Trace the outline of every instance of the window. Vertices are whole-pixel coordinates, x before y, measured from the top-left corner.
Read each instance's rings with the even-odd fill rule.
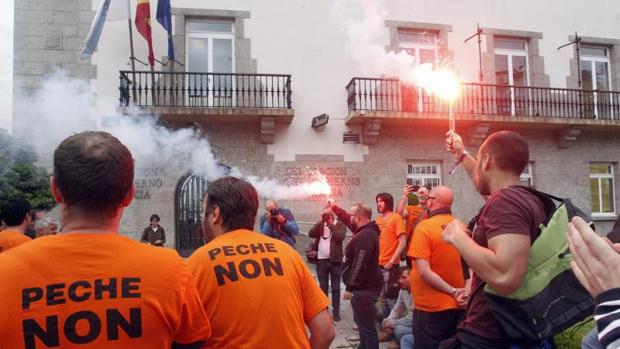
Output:
[[[186,54],[187,60],[186,65],[188,73],[234,73],[234,27],[232,22],[220,20],[189,20],[187,24],[187,50]],[[192,98],[208,98],[208,105],[221,104],[232,100],[231,96],[234,89],[234,81],[230,75],[195,75],[189,74],[187,83]]]
[[[407,179],[407,184],[433,187],[441,185],[441,164],[438,162],[413,162],[408,164]]]
[[[587,91],[590,90],[607,91],[611,91],[611,83],[610,66],[609,51],[606,47],[596,46],[585,46],[580,49],[581,72],[582,88]],[[609,93],[601,92],[584,92],[584,110],[587,116],[597,117],[606,119],[611,117],[611,99]]]
[[[526,115],[527,102],[527,89],[516,89],[513,87],[521,87],[529,85],[528,78],[528,50],[527,43],[524,39],[501,37],[495,37],[495,47],[494,56],[496,85],[503,85],[496,88],[498,113],[502,115]]]
[[[592,214],[599,216],[610,216],[615,215],[614,173],[613,169],[614,165],[610,163],[591,163],[589,170],[590,184],[591,198]]]
[[[437,60],[438,53],[437,44],[437,33],[432,31],[417,30],[409,29],[398,29],[398,45],[400,49],[406,51],[410,56],[414,57],[414,64],[422,64],[427,63],[434,64]]]
[[[534,186],[533,177],[533,162],[529,162],[528,164],[523,171],[520,176],[520,184],[524,186],[532,187]]]

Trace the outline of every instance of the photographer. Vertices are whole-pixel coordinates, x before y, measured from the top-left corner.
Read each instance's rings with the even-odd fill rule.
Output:
[[[316,223],[308,232],[309,237],[315,239],[313,249],[317,255],[317,274],[320,286],[327,297],[329,280],[331,279],[332,296],[333,316],[334,321],[340,321],[339,311],[340,307],[340,287],[342,270],[343,248],[342,244],[345,237],[346,230],[346,226],[332,214],[330,209],[326,209],[321,216],[321,220]]]
[[[299,228],[291,211],[285,208],[279,208],[277,204],[274,200],[270,199],[266,201],[265,206],[266,213],[260,218],[260,232],[266,235],[286,242],[294,248],[296,242],[295,235],[299,234]]]

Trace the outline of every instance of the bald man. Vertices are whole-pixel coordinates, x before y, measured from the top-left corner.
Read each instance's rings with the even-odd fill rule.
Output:
[[[295,235],[299,235],[299,228],[291,210],[279,207],[275,200],[269,198],[265,203],[265,214],[260,217],[260,232],[273,238],[281,240],[287,243],[295,249],[296,241]]]
[[[415,336],[415,347],[423,349],[435,349],[441,341],[454,335],[458,324],[464,315],[463,304],[461,295],[464,291],[465,282],[459,253],[454,247],[443,240],[442,235],[444,228],[454,219],[451,213],[451,207],[453,200],[453,195],[450,188],[443,186],[436,186],[430,192],[427,199],[427,204],[429,211],[429,218],[419,223],[415,229],[412,242],[407,255],[414,260],[411,278],[411,287],[415,309],[413,315],[413,332]]]

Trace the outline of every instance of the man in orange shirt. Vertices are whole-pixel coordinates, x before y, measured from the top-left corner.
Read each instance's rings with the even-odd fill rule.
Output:
[[[298,253],[287,243],[253,231],[259,205],[257,192],[249,182],[233,177],[223,177],[209,184],[203,205],[204,209],[202,220],[208,243],[193,253],[189,260],[190,268],[195,277],[204,308],[212,326],[212,336],[205,348],[328,348],[335,335],[335,329],[327,309],[329,301],[316,282]],[[308,325],[310,337],[305,333]]]
[[[452,191],[448,187],[438,186],[432,189],[427,200],[427,204],[430,211],[430,217],[417,225],[408,256],[414,259],[414,266],[412,271],[411,286],[415,308],[413,316],[413,329],[416,349],[436,349],[441,341],[450,337],[456,333],[456,328],[464,313],[458,300],[463,290],[465,283],[461,262],[461,258],[457,250],[442,239],[443,228],[454,219],[450,212],[453,199]]]
[[[388,299],[387,290],[388,292],[388,282],[390,275],[390,271],[394,266],[398,266],[400,262],[400,257],[406,246],[406,233],[402,216],[393,212],[394,204],[392,195],[388,193],[379,193],[376,197],[377,210],[379,214],[375,221],[380,228],[379,247],[380,251],[379,258],[379,264],[383,270],[384,286],[381,293],[380,298],[383,304],[382,308],[383,318],[388,316],[396,299]]]
[[[403,189],[403,196],[399,202],[396,212],[402,216],[405,220],[406,242],[404,253],[406,255],[410,247],[414,231],[417,224],[428,217],[427,198],[430,190],[424,186],[405,185]],[[412,268],[411,260],[407,257],[407,265]],[[414,200],[414,203],[409,203]]]
[[[155,349],[184,348],[200,348],[210,336],[210,326],[200,302],[188,265],[174,250],[152,247],[117,234],[124,208],[131,203],[135,193],[134,179],[134,162],[128,149],[110,134],[103,132],[83,132],[65,139],[54,152],[54,171],[50,182],[52,195],[60,206],[63,229],[61,234],[40,238],[0,254],[0,310],[0,348],[151,348]]]
[[[2,220],[7,227],[0,232],[0,253],[31,240],[25,233],[31,221],[30,211],[31,207],[29,202],[23,198],[19,197],[12,198],[3,203],[0,208],[0,212]]]

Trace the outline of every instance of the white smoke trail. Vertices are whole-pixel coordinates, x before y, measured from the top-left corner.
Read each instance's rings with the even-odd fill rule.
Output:
[[[274,179],[257,177],[241,171],[236,167],[220,163],[204,133],[196,128],[170,129],[157,124],[156,116],[148,116],[136,109],[125,115],[114,115],[120,120],[120,124],[104,129],[114,135],[129,148],[137,164],[162,163],[171,168],[186,168],[209,181],[228,175],[247,178],[256,188],[261,196],[281,200],[303,199],[317,194],[329,194],[329,187],[324,179],[314,182],[290,186],[285,185]],[[27,135],[26,140],[34,144],[40,156],[48,157],[41,162],[51,167],[51,153],[63,139],[77,132],[96,129],[96,121],[90,117],[94,102],[94,97],[87,82],[69,77],[62,71],[57,71],[43,80],[41,88],[32,95],[17,94],[16,105],[20,106],[16,119],[16,134]]]
[[[386,12],[380,0],[336,0],[333,6],[332,14],[342,25],[342,29],[348,35],[347,50],[360,72],[369,77],[398,77],[404,84],[415,85],[420,85],[426,88],[430,85],[429,80],[435,79],[436,72],[445,71],[443,67],[435,70],[431,64],[416,64],[415,58],[403,50],[398,52],[386,51],[385,47],[388,42],[385,38],[387,28],[385,24]],[[438,66],[447,66],[449,62],[439,61]],[[436,92],[426,89],[430,93]]]

